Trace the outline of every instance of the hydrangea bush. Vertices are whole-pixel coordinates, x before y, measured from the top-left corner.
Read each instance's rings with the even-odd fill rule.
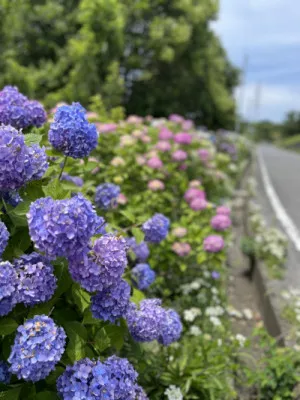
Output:
[[[100,116],[92,112],[93,125],[88,119],[89,115],[79,103],[57,107],[47,123],[33,132],[21,132],[21,122],[15,123],[16,107],[23,107],[25,101],[15,89],[5,88],[0,94],[0,110],[10,104],[13,117],[0,126],[0,147],[3,153],[0,163],[0,193],[2,204],[0,231],[0,284],[1,346],[0,369],[1,390],[14,399],[90,399],[137,400],[168,398],[174,393],[180,398],[219,398],[221,385],[223,399],[233,398],[234,388],[229,378],[236,367],[237,341],[227,340],[224,354],[217,351],[217,339],[228,336],[223,305],[225,300],[224,285],[226,249],[230,236],[230,210],[225,203],[229,200],[247,150],[244,141],[238,140],[233,150],[230,140],[225,137],[226,146],[214,135],[195,131],[192,122],[174,114],[168,121],[133,116],[106,129]],[[31,125],[42,126],[38,103],[29,102]],[[211,346],[203,336],[202,332],[210,332]],[[201,346],[207,354],[205,362],[200,351],[194,351]],[[221,384],[212,379],[218,373]]]

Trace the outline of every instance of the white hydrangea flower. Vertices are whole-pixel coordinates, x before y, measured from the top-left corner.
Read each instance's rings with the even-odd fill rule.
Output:
[[[240,347],[244,347],[246,341],[246,337],[245,336],[241,334],[237,334],[235,337],[236,339],[239,343]]]
[[[201,329],[197,326],[195,325],[193,325],[191,326],[189,331],[191,335],[196,336],[200,336],[202,333]]]
[[[243,311],[243,313],[246,319],[251,320],[253,319],[253,315],[252,311],[248,308],[245,308]]]
[[[210,316],[220,316],[224,314],[224,308],[218,305],[214,307],[207,307],[205,311],[205,315]]]
[[[185,310],[184,311],[184,317],[185,321],[192,322],[196,319],[196,317],[200,316],[201,314],[201,310],[199,308],[193,307],[192,308]]]
[[[167,396],[168,400],[183,400],[183,396],[181,391],[180,388],[176,387],[175,385],[171,385],[165,390],[164,394]]]
[[[210,316],[210,320],[213,325],[217,327],[217,326],[221,326],[222,324],[221,320],[217,317],[215,316]]]

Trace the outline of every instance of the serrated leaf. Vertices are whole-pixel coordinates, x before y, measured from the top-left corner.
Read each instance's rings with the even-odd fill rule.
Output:
[[[122,210],[121,212],[120,210],[120,214],[121,214],[127,218],[127,219],[133,223],[135,223],[136,218],[135,217],[129,210]]]
[[[42,139],[42,135],[38,134],[30,133],[24,135],[24,139],[25,143],[27,146],[31,146],[35,144],[39,144],[40,143]]]
[[[72,289],[72,293],[73,299],[75,303],[79,309],[82,313],[90,306],[90,295],[86,292],[77,284],[73,284]]]
[[[14,319],[10,318],[6,317],[8,318],[1,318],[0,329],[0,335],[6,336],[12,333],[17,329],[18,325],[16,321]]]
[[[86,309],[84,312],[84,317],[82,323],[85,325],[96,325],[100,323],[101,322],[97,319],[93,318],[92,314],[90,309]]]
[[[139,302],[145,299],[145,297],[144,293],[139,290],[135,288],[133,289],[133,293],[131,297],[131,301],[136,304],[137,304],[141,303]]]
[[[73,334],[68,344],[66,352],[71,361],[74,362],[79,360],[85,357],[85,341],[77,334]]]
[[[101,328],[97,333],[95,336],[94,341],[95,339],[95,349],[99,351],[100,353],[102,352],[109,347],[111,342],[110,339],[105,330],[105,328]]]
[[[123,347],[124,341],[124,335],[125,331],[124,327],[115,325],[109,325],[104,328],[110,340],[112,346],[119,350]]]
[[[64,189],[62,183],[57,178],[52,180],[45,186],[43,186],[43,191],[46,197],[49,196],[56,200],[60,199],[64,199],[68,197],[69,197],[70,193],[69,191]]]
[[[136,227],[133,227],[131,230],[133,235],[134,235],[135,238],[137,243],[138,243],[142,242],[144,238],[144,233],[141,231],[142,230]]]
[[[64,324],[64,328],[69,338],[70,338],[75,334],[79,335],[80,337],[86,341],[88,336],[86,328],[80,323],[77,321],[69,321],[71,322],[67,322]]]
[[[59,398],[55,392],[45,391],[41,392],[36,395],[36,400],[58,400]]]
[[[23,201],[14,208],[8,212],[8,214],[14,225],[19,227],[22,226],[27,226],[28,223],[27,220],[26,214],[28,213],[31,202],[32,201]]]

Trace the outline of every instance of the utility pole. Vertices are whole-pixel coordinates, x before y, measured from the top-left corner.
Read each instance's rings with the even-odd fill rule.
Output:
[[[237,99],[237,110],[235,128],[236,133],[239,133],[241,123],[240,116],[240,115],[243,116],[245,97],[246,76],[249,62],[249,56],[245,54],[243,62],[242,72],[241,75],[241,79],[240,90],[239,95]]]

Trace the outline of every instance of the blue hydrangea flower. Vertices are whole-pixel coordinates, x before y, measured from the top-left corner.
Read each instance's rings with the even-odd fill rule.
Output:
[[[25,162],[26,164],[26,180],[28,181],[41,179],[47,170],[49,165],[47,160],[47,156],[45,151],[45,147],[41,147],[35,144],[27,148],[27,154]]]
[[[9,371],[9,366],[7,362],[0,360],[0,382],[4,384],[9,384],[11,378],[11,374]]]
[[[87,246],[91,237],[96,234],[104,232],[105,224],[103,217],[98,217],[91,203],[79,193],[70,199],[60,200],[54,200],[49,197],[39,199],[32,203],[28,214],[27,215],[30,235],[37,249],[43,252],[50,257],[61,256],[65,257],[74,256],[81,253]]]
[[[17,303],[23,303],[27,306],[32,306],[50,300],[54,293],[57,286],[57,280],[54,274],[53,267],[47,259],[38,253],[35,252],[28,255],[24,254],[19,258],[14,260],[14,266],[18,277],[17,292]]]
[[[15,294],[18,281],[17,280],[17,275],[14,269],[12,264],[7,261],[3,262],[0,262],[0,316],[7,315],[13,308],[16,304],[16,296]]]
[[[113,383],[110,379],[108,371],[105,365],[99,361],[93,361],[87,358],[77,361],[72,366],[68,365],[64,373],[57,379],[57,390],[60,396],[64,400],[73,400],[77,399],[96,400],[115,400],[114,393]]]
[[[55,369],[55,366],[63,354],[66,340],[66,336],[63,328],[57,326],[51,318],[44,315],[38,315],[31,319],[27,320],[24,324],[18,327],[17,332],[10,356],[7,361],[10,363],[10,372],[17,375],[18,379],[35,382],[47,377],[51,371]]]
[[[140,263],[142,264],[138,264],[132,269],[131,274],[134,282],[138,289],[143,290],[147,289],[155,280],[156,276],[155,272],[151,268],[148,264]]]
[[[127,264],[126,251],[126,243],[124,239],[111,234],[107,234],[96,240],[93,247],[92,251],[88,252],[84,252],[80,255],[73,256],[69,258],[69,270],[72,277],[78,283],[85,289],[90,292],[98,291],[102,291],[112,286],[121,279]]]
[[[15,207],[20,203],[23,201],[18,192],[14,190],[6,192],[1,192],[0,190],[0,198],[2,198],[5,202],[6,203],[14,207]]]
[[[136,400],[136,382],[138,375],[133,367],[126,358],[120,358],[116,356],[110,356],[104,363],[108,371],[110,379],[113,384],[114,392],[114,400],[122,400],[124,399],[129,400]]]
[[[26,128],[29,126],[35,126],[40,127],[45,123],[46,119],[46,113],[43,107],[39,102],[35,101],[28,100],[28,98],[19,92],[17,88],[10,86],[5,86],[0,93],[0,122],[6,125],[10,125],[18,129]]]
[[[137,385],[136,386],[136,400],[149,400],[147,395],[146,394],[144,390],[141,386]]]
[[[167,235],[169,230],[170,222],[168,218],[161,214],[157,213],[154,216],[148,220],[142,225],[142,229],[145,235],[145,241],[155,243],[160,243]]]
[[[8,243],[9,235],[9,233],[7,229],[5,224],[1,221],[0,222],[0,259]]]
[[[74,183],[77,186],[82,187],[84,183],[83,179],[77,176],[71,176],[66,173],[63,173],[61,179],[67,181]]]
[[[98,136],[96,126],[93,124],[89,123],[85,115],[85,109],[78,103],[74,103],[70,106],[66,105],[59,107],[54,116],[54,122],[51,124],[48,137],[50,142],[55,149],[62,152],[65,156],[69,156],[75,158],[82,158],[88,156],[91,151],[97,146]]]
[[[159,337],[158,338],[158,342],[166,346],[167,346],[176,341],[180,338],[182,330],[182,326],[180,318],[177,312],[171,309],[167,309],[169,310],[165,310],[165,317],[161,320],[160,333]]]
[[[157,299],[145,299],[140,302],[139,307],[132,303],[129,306],[126,318],[129,330],[130,333],[135,340],[139,342],[149,342],[158,339],[160,333],[160,329],[162,320],[165,316],[165,310],[161,306],[161,300]]]
[[[122,317],[126,314],[129,304],[130,295],[131,289],[129,284],[125,280],[121,280],[117,283],[111,287],[98,292],[91,299],[91,309],[93,317],[105,321],[109,321],[113,323],[118,319]]]
[[[95,201],[96,206],[102,209],[106,210],[115,207],[117,203],[117,198],[121,191],[119,186],[111,183],[105,183],[100,185],[96,188]]]
[[[127,239],[127,244],[129,248],[133,251],[136,257],[137,261],[143,262],[147,260],[150,254],[150,252],[147,243],[143,241],[139,243],[137,243],[134,237]]]

